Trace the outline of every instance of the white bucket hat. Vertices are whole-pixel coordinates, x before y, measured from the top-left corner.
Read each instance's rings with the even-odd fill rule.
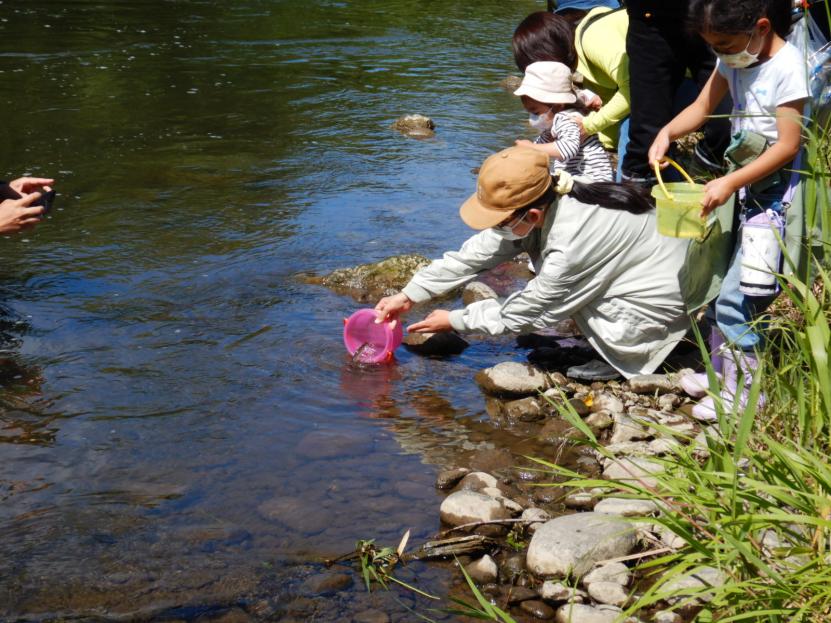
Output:
[[[554,104],[558,103],[567,104],[575,103],[577,99],[573,89],[571,70],[564,63],[549,61],[533,62],[527,66],[521,85],[513,94],[519,96],[525,95],[539,102]]]

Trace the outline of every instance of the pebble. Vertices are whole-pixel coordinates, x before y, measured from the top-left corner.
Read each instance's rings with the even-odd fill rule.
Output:
[[[442,503],[440,509],[440,516],[442,521],[453,526],[460,526],[468,523],[481,522],[510,518],[511,514],[500,502],[484,494],[468,490],[462,490],[451,493]]]
[[[653,623],[683,623],[682,617],[678,614],[674,612],[670,611],[659,611],[654,614],[652,619]]]
[[[676,385],[668,376],[660,374],[649,374],[645,375],[637,375],[628,379],[629,389],[633,392],[639,394],[655,394],[656,392],[660,394],[672,393],[676,389]]]
[[[356,614],[351,621],[354,623],[390,623],[390,618],[388,614],[382,611],[375,609],[369,609]]]
[[[547,620],[553,619],[555,615],[555,610],[542,601],[536,600],[528,600],[530,601],[525,601],[520,605],[520,609],[524,612],[536,618]]]
[[[498,574],[498,568],[496,563],[490,555],[484,555],[483,557],[467,565],[465,569],[469,576],[478,584],[487,584],[496,581]]]
[[[469,470],[465,468],[457,468],[455,469],[443,470],[437,475],[435,487],[442,490],[450,489],[454,487],[463,477],[469,473]]]
[[[578,589],[567,586],[560,582],[556,582],[549,580],[544,582],[540,590],[540,594],[543,599],[558,602],[572,602],[584,599],[588,594]]]
[[[303,593],[314,595],[331,595],[348,588],[352,586],[353,580],[351,575],[344,573],[322,573],[324,574],[315,575],[305,580],[300,587]]]
[[[476,374],[475,379],[484,391],[495,394],[535,395],[547,388],[548,380],[542,370],[530,365],[517,362],[502,362],[490,368],[483,370]]]
[[[614,423],[610,412],[606,411],[598,411],[586,417],[584,421],[594,433],[607,429]]]
[[[517,604],[529,600],[533,600],[538,598],[539,594],[535,591],[529,588],[521,586],[512,586],[508,588],[508,590],[506,595],[508,604]]]
[[[561,606],[556,612],[556,623],[616,623],[621,611],[617,610],[600,609],[581,604],[572,603]]]
[[[591,411],[595,412],[603,410],[608,412],[613,415],[624,413],[624,404],[618,397],[606,392],[597,392],[593,394],[591,404]]]
[[[628,584],[631,578],[631,573],[628,567],[621,562],[613,562],[597,567],[585,576],[582,581],[585,586],[595,582],[614,582],[624,586]]]
[[[498,480],[493,476],[485,472],[475,471],[466,474],[458,484],[457,490],[464,490],[481,491],[486,488],[493,487],[498,487]]]
[[[613,498],[609,497],[599,501],[594,507],[595,512],[626,517],[641,517],[653,515],[658,511],[657,505],[653,502],[649,500],[644,500],[624,498]]]
[[[627,593],[620,584],[613,582],[593,582],[589,584],[587,589],[590,597],[597,602],[620,607],[625,605],[628,601],[629,597]]]

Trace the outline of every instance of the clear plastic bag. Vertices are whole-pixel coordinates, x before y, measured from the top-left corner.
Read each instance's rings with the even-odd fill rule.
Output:
[[[812,99],[811,106],[813,111],[825,116],[831,112],[831,59],[831,46],[810,14],[803,9],[798,9],[795,14],[795,20],[788,41],[799,49],[806,60],[806,68],[808,84]]]

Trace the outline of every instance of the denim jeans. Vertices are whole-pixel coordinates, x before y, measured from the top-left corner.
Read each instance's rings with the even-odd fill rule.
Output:
[[[617,149],[618,161],[615,181],[620,182],[622,178],[622,167],[627,148],[629,141],[629,136],[630,118],[628,115],[621,123],[619,127],[619,132]]]
[[[759,351],[764,348],[764,340],[758,323],[752,324],[755,319],[762,314],[776,297],[776,295],[760,296],[749,296],[739,291],[742,261],[741,245],[743,224],[748,219],[770,208],[781,214],[783,210],[782,199],[788,184],[779,183],[759,194],[747,193],[741,215],[736,247],[715,305],[715,317],[718,327],[724,336],[727,343],[747,352]]]

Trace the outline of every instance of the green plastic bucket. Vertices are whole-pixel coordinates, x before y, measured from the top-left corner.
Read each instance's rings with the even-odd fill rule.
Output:
[[[672,237],[681,238],[704,239],[717,218],[714,210],[706,217],[700,217],[702,207],[701,203],[704,193],[704,185],[695,183],[685,171],[674,160],[664,158],[681,172],[688,182],[664,183],[662,179],[659,166],[654,167],[659,184],[652,187],[651,194],[656,202],[657,229],[660,234]]]

